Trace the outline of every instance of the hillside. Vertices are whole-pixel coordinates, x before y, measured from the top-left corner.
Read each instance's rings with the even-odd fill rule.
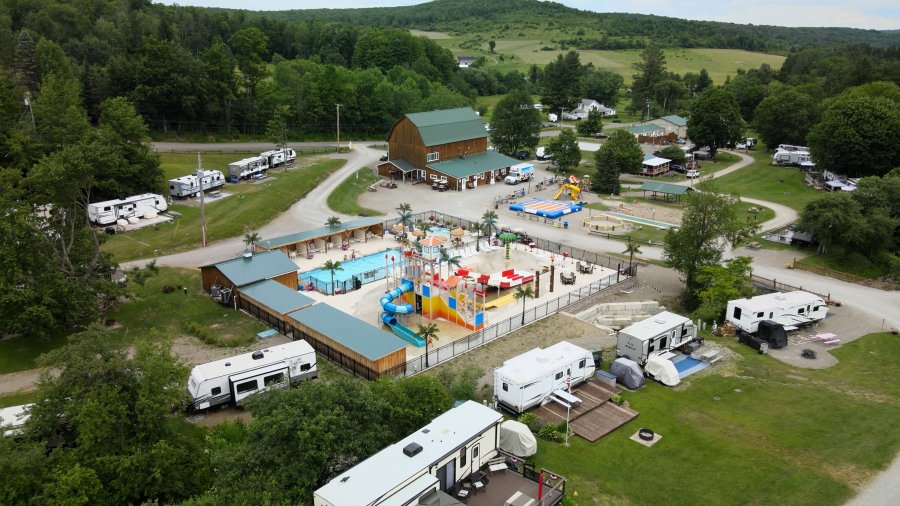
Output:
[[[746,25],[719,22],[695,21],[650,15],[613,13],[598,13],[571,8],[558,3],[533,0],[437,0],[411,6],[373,8],[297,10],[277,12],[252,12],[248,16],[276,19],[282,22],[314,20],[449,32],[458,35],[480,33],[489,33],[499,38],[521,37],[526,38],[543,37],[576,49],[614,50],[619,49],[639,49],[652,41],[664,47],[739,49],[762,52],[779,53],[808,48],[853,44],[867,44],[890,47],[897,45],[897,32],[843,28],[798,28]]]

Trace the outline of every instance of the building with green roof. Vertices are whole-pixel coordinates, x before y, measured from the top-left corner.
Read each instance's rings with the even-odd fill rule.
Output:
[[[210,292],[213,285],[233,290],[262,280],[271,279],[280,283],[294,290],[298,289],[298,266],[286,255],[280,251],[270,251],[253,254],[249,252],[240,257],[225,261],[207,265],[201,267],[201,277],[204,290]]]
[[[404,182],[425,182],[437,189],[462,190],[502,181],[508,173],[510,167],[519,162],[513,158],[488,150],[488,136],[484,122],[472,108],[457,108],[407,114],[394,124],[388,138],[388,160],[379,164],[376,170],[381,176]]]
[[[323,226],[286,235],[259,241],[255,245],[256,251],[267,251],[280,250],[292,258],[296,256],[307,257],[319,251],[323,252],[329,248],[335,247],[340,248],[355,242],[367,242],[368,238],[375,236],[382,238],[384,234],[383,219],[368,217],[340,223],[335,226]]]
[[[666,135],[674,134],[677,137],[682,138],[686,138],[687,132],[687,119],[677,115],[668,115],[650,121],[649,123],[662,128]]]
[[[398,337],[358,318],[324,303],[319,303],[286,315],[287,331],[292,339],[304,339],[314,347],[318,353],[343,368],[365,379],[374,380],[387,376],[391,377],[405,374],[407,343]]]
[[[277,329],[280,333],[285,333],[285,315],[315,304],[315,300],[310,297],[273,280],[268,279],[238,288],[237,308],[264,322],[271,327]]]

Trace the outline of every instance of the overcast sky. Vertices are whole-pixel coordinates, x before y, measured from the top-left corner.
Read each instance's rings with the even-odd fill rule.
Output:
[[[832,26],[877,29],[900,29],[900,0],[789,0],[632,0],[628,2],[597,0],[557,0],[562,4],[581,9],[603,12],[627,12],[658,15],[689,19],[785,26]],[[348,8],[393,6],[425,3],[421,0],[272,0],[265,2],[247,0],[153,0],[159,3],[255,10],[281,10],[311,8]]]

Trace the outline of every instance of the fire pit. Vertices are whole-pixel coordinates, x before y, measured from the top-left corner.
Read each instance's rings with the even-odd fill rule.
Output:
[[[641,428],[638,432],[639,438],[645,441],[652,441],[655,435],[654,431],[646,428]]]
[[[809,349],[803,349],[801,352],[801,357],[807,359],[815,359],[817,358],[817,354],[815,350]]]

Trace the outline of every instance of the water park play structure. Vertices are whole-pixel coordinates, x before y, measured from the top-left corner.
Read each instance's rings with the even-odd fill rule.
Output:
[[[621,230],[626,226],[623,220],[616,217],[603,214],[588,216],[582,220],[582,226],[587,227],[592,231],[616,231],[617,229]]]
[[[581,188],[570,183],[566,183],[561,185],[558,190],[553,197],[553,200],[557,200],[567,189],[568,193],[572,200],[577,202],[582,191]]]
[[[577,202],[568,203],[559,201],[540,198],[535,198],[520,203],[510,204],[509,209],[513,211],[517,211],[553,219],[575,212],[582,210],[582,205]]]

